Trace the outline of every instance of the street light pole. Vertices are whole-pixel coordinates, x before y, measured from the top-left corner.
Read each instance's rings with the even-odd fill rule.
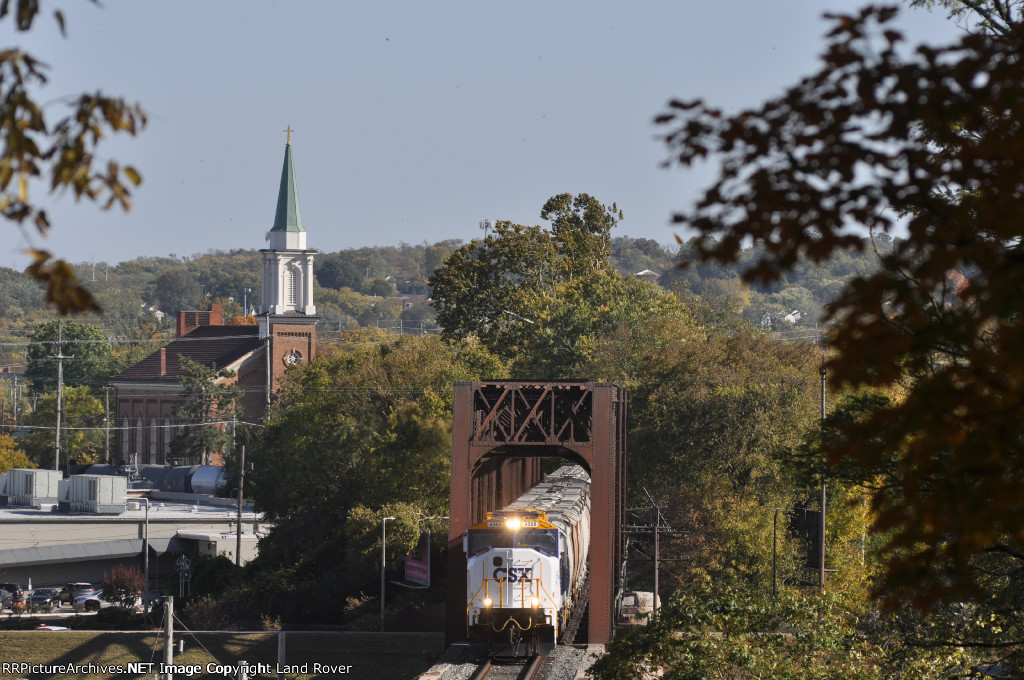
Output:
[[[397,519],[391,516],[382,518],[382,547],[381,570],[381,595],[380,630],[384,632],[385,610],[385,583],[386,547],[386,521]]]
[[[148,618],[149,610],[149,562],[148,558],[149,550],[149,517],[150,503],[148,498],[144,497],[138,499],[146,503],[145,520],[144,547],[143,565],[144,575],[144,588],[143,597],[144,617]]]

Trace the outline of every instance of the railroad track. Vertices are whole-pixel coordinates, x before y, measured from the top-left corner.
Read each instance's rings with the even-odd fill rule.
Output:
[[[540,680],[543,657],[538,655],[517,660],[487,659],[481,663],[469,680]]]

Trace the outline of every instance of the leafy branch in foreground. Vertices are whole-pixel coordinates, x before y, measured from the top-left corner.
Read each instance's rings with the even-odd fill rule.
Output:
[[[35,92],[47,83],[47,64],[16,47],[0,50],[0,135],[4,143],[0,157],[0,214],[24,231],[27,223],[45,237],[51,225],[48,215],[32,198],[31,186],[39,182],[46,183],[51,193],[69,192],[77,201],[83,199],[98,203],[105,210],[117,205],[126,211],[131,207],[131,188],[141,183],[141,174],[131,165],[122,166],[115,160],[99,161],[96,150],[108,133],[126,133],[133,136],[145,126],[147,116],[141,107],[99,93],[84,93],[71,99],[69,114],[53,122],[47,120],[43,106],[36,101]],[[47,287],[47,300],[63,314],[98,308],[90,292],[79,284],[69,265],[61,260],[52,261],[49,252],[32,248],[33,263],[27,272]],[[4,0],[0,5],[0,20],[10,15],[17,31],[29,31],[41,10],[38,1],[20,0],[12,13],[10,0]],[[54,15],[60,29],[64,33],[64,14],[58,9]]]
[[[896,10],[868,8],[853,16],[836,16],[821,70],[757,109],[729,115],[700,101],[673,101],[657,121],[665,127],[671,163],[689,166],[707,160],[717,162],[718,177],[695,206],[674,216],[676,222],[700,233],[697,250],[702,259],[733,263],[746,243],[760,246],[760,258],[744,274],[746,281],[775,282],[802,257],[818,263],[840,249],[863,247],[862,230],[906,235],[880,256],[882,268],[852,280],[829,310],[834,327],[829,375],[835,389],[907,386],[899,402],[847,424],[823,450],[833,464],[846,459],[869,471],[899,455],[898,491],[878,490],[871,496],[878,531],[891,531],[885,587],[904,588],[919,604],[978,591],[971,557],[996,543],[1024,544],[1024,499],[1018,491],[1024,460],[1024,367],[1018,359],[1024,349],[1024,229],[1024,141],[1019,114],[1024,108],[1024,27],[1016,23],[999,35],[968,35],[948,47],[919,46],[909,55],[891,24]]]

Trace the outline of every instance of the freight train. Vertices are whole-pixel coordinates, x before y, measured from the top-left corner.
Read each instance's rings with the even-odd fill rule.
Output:
[[[462,539],[467,558],[467,625],[470,642],[512,646],[517,652],[522,642],[532,653],[546,652],[553,648],[570,619],[587,605],[584,598],[590,537],[590,478],[581,466],[563,466],[500,511],[487,513],[485,520],[469,528]]]

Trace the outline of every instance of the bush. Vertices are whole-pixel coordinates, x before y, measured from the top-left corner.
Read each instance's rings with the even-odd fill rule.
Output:
[[[131,621],[134,616],[134,609],[115,606],[99,609],[96,616],[96,623],[106,625],[121,625]]]
[[[189,623],[193,630],[229,630],[235,628],[231,613],[225,605],[209,595],[204,595],[188,602],[183,609],[182,615]]]
[[[145,590],[145,585],[143,575],[138,569],[121,565],[116,565],[111,572],[105,573],[101,584],[103,601],[111,603],[123,608],[131,609]]]

